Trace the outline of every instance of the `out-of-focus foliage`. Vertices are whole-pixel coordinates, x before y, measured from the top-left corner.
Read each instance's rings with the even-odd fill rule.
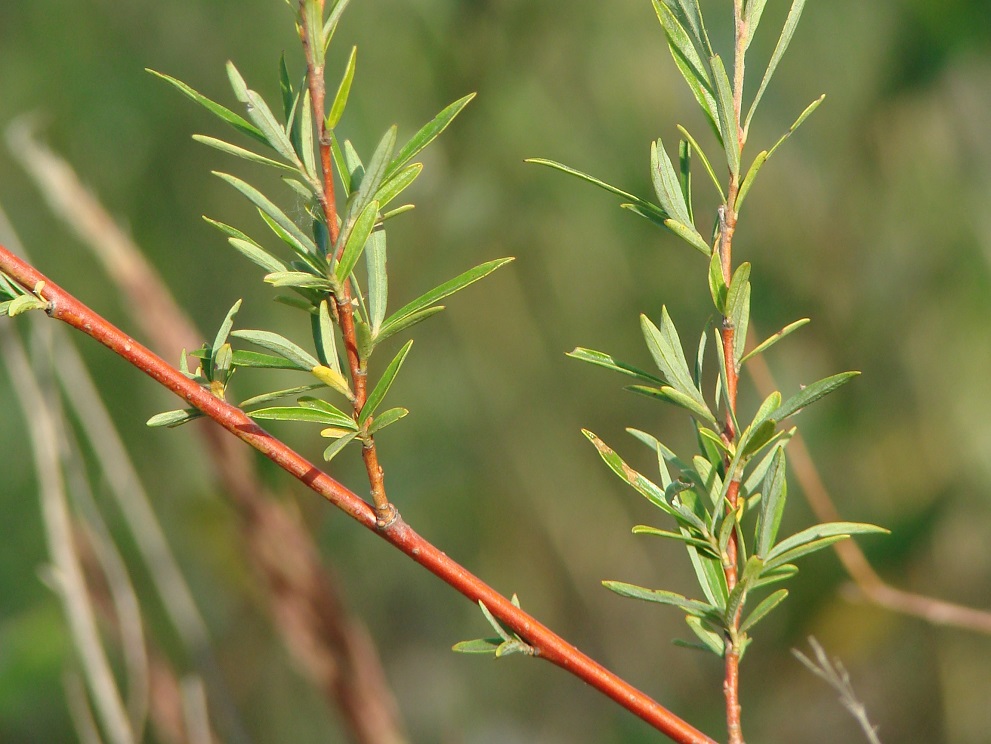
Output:
[[[564,357],[580,343],[646,365],[636,314],[676,305],[692,328],[706,320],[696,256],[592,190],[521,163],[536,154],[574,165],[637,193],[651,193],[645,157],[651,139],[681,123],[705,129],[673,65],[649,2],[575,3],[354,0],[338,33],[336,70],[356,43],[362,54],[342,130],[365,153],[392,122],[406,138],[447,103],[477,89],[479,97],[423,156],[426,170],[410,191],[417,206],[389,235],[392,281],[412,298],[446,276],[497,254],[519,258],[427,325],[395,391],[415,413],[380,442],[390,493],[410,524],[573,641],[704,729],[721,731],[720,665],[668,645],[682,631],[680,619],[604,591],[602,577],[688,591],[691,580],[677,546],[630,538],[627,525],[650,519],[650,510],[589,456],[581,426],[616,441],[627,424],[677,440],[692,434],[680,416],[616,393],[614,381]],[[991,32],[982,0],[855,2],[811,2],[750,136],[765,142],[791,123],[813,94],[828,94],[822,108],[761,172],[735,245],[738,258],[761,263],[753,323],[767,333],[802,315],[814,322],[768,355],[782,389],[795,389],[838,368],[864,371],[842,394],[803,414],[802,428],[845,519],[885,524],[894,534],[868,545],[881,572],[897,585],[982,607],[991,593],[991,422],[989,316],[991,312],[991,86]],[[296,53],[285,4],[274,0],[171,0],[167,3],[82,0],[72,3],[0,3],[0,127],[19,114],[36,111],[46,135],[126,224],[202,327],[213,329],[239,296],[243,327],[290,328],[291,317],[199,214],[252,217],[244,202],[207,172],[231,161],[190,140],[192,131],[224,136],[203,114],[142,70],[162,69],[229,105],[223,63],[230,58],[262,94],[278,99],[271,60]],[[305,513],[377,640],[416,742],[634,742],[655,740],[646,727],[548,666],[510,658],[490,665],[446,651],[454,641],[484,632],[476,608],[274,472],[264,471]],[[807,561],[787,603],[768,619],[748,659],[742,696],[748,737],[761,742],[852,741],[858,733],[834,699],[787,652],[812,632],[844,662],[885,741],[984,744],[991,731],[991,639],[940,629],[842,599],[843,575],[829,552]],[[83,344],[204,608],[245,720],[259,742],[338,740],[336,722],[294,672],[266,624],[240,555],[230,544],[231,516],[186,433],[145,430],[144,420],[176,401],[91,344]],[[0,379],[3,542],[0,551],[0,737],[4,742],[63,741],[71,736],[59,680],[69,650],[56,601],[36,576],[44,550],[29,460],[7,379]],[[53,217],[6,151],[0,151],[0,200],[42,270],[126,328],[127,313],[88,254]],[[362,474],[352,456],[332,463],[345,482],[360,487]],[[787,4],[768,2],[763,26],[780,29]],[[793,530],[810,522],[793,487]],[[771,54],[771,33],[755,39],[750,58]],[[710,10],[715,36],[728,33]],[[151,628],[159,611],[147,594]],[[757,397],[745,380],[740,395]],[[290,443],[306,441],[287,427]]]

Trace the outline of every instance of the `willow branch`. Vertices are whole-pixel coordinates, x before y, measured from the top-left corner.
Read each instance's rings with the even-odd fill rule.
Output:
[[[531,646],[536,656],[561,667],[633,713],[673,740],[685,744],[712,744],[713,740],[613,673],[604,668],[490,587],[417,533],[398,515],[388,524],[382,525],[373,509],[364,500],[266,432],[240,410],[219,399],[100,316],[27,263],[0,246],[0,269],[24,287],[34,288],[44,283],[39,295],[47,302],[47,314],[77,329],[104,345],[255,449],[372,532],[378,535],[473,602],[483,602],[492,614]]]

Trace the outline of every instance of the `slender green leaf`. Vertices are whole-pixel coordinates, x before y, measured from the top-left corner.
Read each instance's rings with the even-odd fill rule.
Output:
[[[387,410],[375,417],[374,421],[368,430],[369,434],[374,434],[404,418],[409,413],[408,409],[398,407]]]
[[[766,0],[747,0],[744,16],[746,27],[745,45],[744,50],[748,49],[752,41],[754,35],[759,25],[761,17],[765,8]]]
[[[411,339],[400,350],[388,366],[368,397],[359,415],[358,424],[363,425],[379,406],[392,385],[399,370],[409,352],[413,342]]]
[[[283,398],[326,387],[325,383],[311,383],[311,384],[275,391],[251,397],[239,403],[237,406],[243,409],[251,406],[269,402]]]
[[[646,315],[641,315],[641,327],[651,355],[669,384],[679,392],[695,401],[701,410],[708,410],[700,391],[695,387],[676,328],[667,311],[666,306],[662,306],[662,314],[660,327],[655,326]]]
[[[783,449],[777,448],[764,478],[762,490],[763,495],[756,528],[754,551],[759,556],[767,556],[776,539],[787,496],[786,463]]]
[[[792,5],[785,22],[782,32],[776,45],[758,90],[748,112],[744,126],[744,134],[748,133],[751,120],[764,93],[782,57],[789,45],[805,4],[805,0],[793,0]]]
[[[636,367],[620,361],[605,353],[577,346],[573,351],[568,353],[567,356],[630,376],[648,383],[662,385],[664,381],[659,378]]]
[[[538,158],[528,158],[524,162],[545,166],[569,174],[594,185],[608,192],[628,200],[647,213],[654,214],[662,225],[664,220],[669,216],[660,208],[634,195],[622,190],[588,174],[554,161]]]
[[[842,373],[825,378],[805,387],[798,393],[785,400],[773,415],[774,419],[779,422],[790,416],[835,390],[853,378],[859,375],[859,371],[851,371]]]
[[[438,305],[431,307],[409,314],[397,319],[395,322],[391,322],[391,318],[382,325],[378,334],[374,336],[374,342],[376,345],[384,341],[392,336],[409,328],[444,310],[445,306]]]
[[[325,298],[320,303],[317,314],[311,317],[311,328],[319,358],[322,363],[340,374],[342,371],[337,349],[335,327],[330,314],[329,300]]]
[[[703,648],[709,650],[722,659],[725,651],[725,642],[720,634],[708,629],[699,618],[690,615],[686,617],[686,622],[691,629],[702,642]]]
[[[168,75],[146,68],[147,72],[171,84],[188,97],[202,106],[222,120],[229,124],[242,133],[266,145],[271,147],[265,135],[255,126],[242,117],[199,93],[184,83]]]
[[[250,185],[232,175],[214,171],[214,174],[234,187],[253,203],[291,238],[293,248],[302,256],[316,254],[316,247],[312,240],[304,234],[288,216],[266,197]]]
[[[825,98],[825,93],[806,108],[785,134],[778,140],[768,153],[768,158],[776,151],[819,106]]]
[[[741,365],[751,358],[765,351],[780,340],[799,328],[810,322],[809,318],[803,318],[788,325],[762,342],[751,351],[744,356],[740,361]]]
[[[794,549],[821,539],[837,536],[848,537],[855,534],[889,534],[889,530],[875,525],[850,522],[832,522],[815,525],[805,529],[787,538],[776,545],[768,552],[767,561],[780,558]]]
[[[621,596],[674,606],[693,616],[711,618],[717,616],[716,610],[711,604],[689,599],[679,594],[663,590],[654,590],[623,582],[606,580],[602,582],[603,586]]]
[[[325,54],[330,44],[340,18],[343,12],[348,5],[350,0],[336,0],[328,17],[323,26],[322,35],[323,39],[322,43]]]
[[[149,419],[146,423],[147,426],[152,428],[159,427],[174,428],[193,420],[204,416],[204,414],[195,408],[188,408],[190,409],[173,410],[157,414]]]
[[[596,448],[601,458],[613,472],[656,506],[669,515],[680,520],[680,516],[665,498],[665,491],[625,463],[620,456],[593,433],[583,428],[582,432]]]
[[[271,147],[290,162],[300,164],[299,159],[285,130],[276,118],[262,97],[254,91],[247,88],[242,77],[232,62],[228,62],[227,67],[229,76],[233,87],[240,101],[246,105],[249,119],[255,124],[265,137]]]
[[[717,97],[717,109],[719,128],[722,136],[723,144],[731,174],[737,178],[740,171],[740,142],[732,88],[723,63],[719,55],[713,55],[710,60]]]
[[[745,292],[745,288],[748,284],[751,271],[751,264],[748,262],[743,262],[737,268],[733,275],[726,295],[725,314],[732,318],[738,317],[740,314],[739,304],[743,298]],[[743,329],[743,334],[746,335],[746,329]]]
[[[228,242],[236,250],[257,265],[263,268],[270,274],[288,271],[286,264],[270,254],[253,241],[234,238],[229,238]]]
[[[784,589],[780,589],[771,594],[759,603],[749,615],[745,618],[740,627],[740,632],[745,633],[751,629],[781,603],[788,595],[788,591]]]
[[[238,157],[260,164],[267,165],[296,172],[297,169],[292,165],[274,160],[219,139],[203,135],[195,134],[191,137],[196,141],[231,155]]]
[[[631,531],[635,534],[643,534],[671,539],[690,545],[707,552],[715,557],[715,550],[709,542],[686,534],[672,532],[645,525],[635,525]]]
[[[769,156],[769,152],[763,149],[755,158],[747,172],[741,185],[736,200],[735,210],[739,216],[743,203],[752,186],[757,175]]]
[[[707,423],[715,424],[716,420],[706,405],[695,397],[685,394],[670,386],[664,386],[657,388],[639,385],[632,385],[625,389],[649,397],[660,399],[678,406],[690,412],[700,420]]]
[[[388,295],[387,252],[386,230],[381,229],[373,231],[366,245],[365,253],[368,282],[368,298],[370,333],[372,337],[378,336],[387,310]]]
[[[342,79],[340,83],[332,103],[329,114],[327,116],[325,125],[327,129],[334,129],[338,124],[345,109],[349,95],[355,72],[357,47],[353,47]]]
[[[378,201],[370,201],[358,216],[344,246],[340,259],[334,269],[338,282],[343,283],[347,281],[362,254],[374,227],[376,222],[379,206]]]
[[[662,140],[659,139],[651,144],[650,152],[651,174],[655,191],[662,209],[671,217],[687,226],[691,226],[691,220],[684,194],[682,190],[678,175],[668,155],[663,146]]]
[[[721,611],[725,608],[729,593],[726,583],[725,575],[722,569],[720,560],[699,554],[698,550],[691,545],[687,545],[687,550],[699,584],[710,603]]]
[[[229,335],[233,327],[234,317],[240,308],[242,302],[240,299],[236,301],[227,314],[216,335],[211,350],[211,359],[215,361],[222,346],[226,344]]]
[[[272,272],[264,277],[265,282],[276,287],[290,287],[308,289],[315,289],[324,292],[330,291],[336,286],[325,277],[315,275],[311,272],[295,271]]]
[[[384,181],[375,195],[375,199],[380,203],[380,209],[383,208],[413,183],[423,170],[423,165],[419,163],[414,163],[402,169]]]
[[[389,165],[386,174],[386,178],[395,174],[405,165],[443,132],[454,119],[475,96],[475,93],[471,93],[447,106],[417,132],[401,149]]]
[[[487,639],[476,639],[468,641],[463,641],[453,645],[452,650],[459,653],[470,654],[494,654],[503,641],[499,638],[489,638]]]
[[[765,563],[757,556],[753,556],[746,562],[741,576],[730,594],[723,614],[724,622],[728,625],[732,624],[737,613],[745,602],[747,594],[752,588],[755,581],[759,578]]]
[[[301,9],[302,15],[302,27],[306,36],[306,43],[310,50],[315,66],[320,67],[324,66],[325,48],[323,44],[323,21],[322,14],[324,6],[323,0],[303,0]]]
[[[708,281],[711,297],[716,310],[722,315],[727,315],[726,308],[727,293],[729,288],[725,281],[723,274],[721,257],[718,250],[713,250],[711,255],[709,264]]]
[[[737,294],[733,297],[728,297],[730,316],[734,329],[734,362],[738,373],[740,369],[740,361],[744,355],[749,324],[751,301],[751,284],[747,281],[741,284]],[[731,284],[731,293],[733,288]]]
[[[280,56],[279,76],[280,78],[280,92],[282,96],[284,117],[288,123],[293,117],[296,104],[297,96],[291,80],[284,52]]]
[[[355,421],[344,414],[334,413],[318,409],[298,406],[296,407],[274,407],[255,410],[246,414],[253,419],[308,422],[337,427],[355,429]]]
[[[423,311],[430,309],[436,312],[441,308],[430,308],[437,302],[481,279],[512,260],[512,257],[498,259],[481,264],[442,284],[404,306],[383,321],[380,331],[375,340],[380,340],[392,335],[399,330],[401,325]],[[415,318],[414,322],[424,319],[429,315]],[[409,323],[401,327],[408,327]]]
[[[275,369],[287,369],[298,370],[301,368],[296,363],[288,360],[283,357],[256,352],[243,350],[237,350],[233,352],[232,363],[235,367]]]
[[[272,332],[257,330],[239,330],[232,332],[232,336],[246,340],[270,351],[296,364],[298,369],[308,371],[320,365],[319,361],[296,344],[281,336]]]
[[[678,125],[678,130],[688,141],[694,150],[700,157],[707,173],[716,189],[722,203],[726,203],[726,197],[719,179],[716,175],[709,159],[698,143],[685,127]]]
[[[705,241],[693,226],[683,224],[676,220],[668,218],[664,221],[663,225],[680,237],[690,245],[707,257],[711,254],[712,249]]]
[[[689,219],[689,224],[694,224],[691,175],[691,159],[692,147],[690,143],[685,140],[680,140],[679,145],[679,184],[687,206]]]
[[[337,439],[324,450],[323,457],[325,461],[329,462],[357,437],[357,432],[351,432]]]
[[[712,81],[689,33],[678,20],[670,8],[660,0],[653,0],[654,9],[667,37],[669,48],[675,63],[706,116],[714,123],[716,119],[716,106]],[[699,39],[697,26],[690,17],[691,32]]]

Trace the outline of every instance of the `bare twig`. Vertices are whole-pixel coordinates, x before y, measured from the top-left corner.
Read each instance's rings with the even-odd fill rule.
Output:
[[[844,708],[854,717],[870,744],[881,744],[876,727],[870,723],[865,706],[857,697],[853,689],[848,672],[838,659],[830,660],[823,648],[815,638],[810,636],[808,640],[815,656],[815,662],[796,649],[792,649],[792,653],[807,669],[830,685],[840,695],[839,699]]]
[[[24,288],[44,287],[38,293],[48,304],[48,316],[62,321],[100,342],[192,405],[231,433],[257,450],[371,531],[378,535],[475,603],[482,601],[492,614],[535,649],[537,655],[570,672],[674,740],[686,743],[712,742],[708,737],[646,695],[600,665],[513,604],[419,535],[397,514],[394,522],[384,526],[379,523],[377,513],[361,498],[266,432],[240,410],[217,398],[97,314],[36,269],[0,246],[0,269]]]

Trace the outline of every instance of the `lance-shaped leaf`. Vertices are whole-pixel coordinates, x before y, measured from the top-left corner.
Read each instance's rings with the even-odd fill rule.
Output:
[[[323,383],[312,383],[307,385],[274,391],[254,396],[239,403],[237,406],[243,409],[258,404],[271,402],[275,400],[326,387]]]
[[[665,491],[628,465],[622,458],[591,431],[583,429],[582,432],[596,448],[601,458],[613,472],[656,506],[680,522],[684,522],[684,517],[666,500]]]
[[[256,189],[240,179],[231,175],[214,171],[215,175],[230,184],[247,198],[276,224],[291,240],[291,247],[302,256],[311,256],[316,254],[316,248],[314,242],[302,232],[298,226],[278,207]]]
[[[718,122],[730,171],[733,176],[738,176],[740,171],[740,141],[732,88],[723,63],[719,55],[713,55],[710,60],[716,89]]]
[[[775,152],[820,105],[825,97],[825,93],[809,105],[799,116],[789,129],[778,140],[768,153],[768,158]]]
[[[394,149],[396,140],[396,127],[392,126],[386,133],[380,141],[372,157],[360,178],[360,183],[349,199],[343,220],[344,224],[335,252],[346,243],[355,225],[373,199],[383,181],[388,163]],[[356,177],[356,173],[352,171],[352,186]]]
[[[740,632],[745,633],[751,629],[781,603],[788,595],[788,591],[784,589],[780,589],[770,595],[760,602],[749,615],[743,621],[740,626]]]
[[[889,530],[878,526],[864,523],[848,522],[832,522],[815,525],[805,529],[787,538],[776,545],[768,552],[767,561],[780,558],[796,548],[803,546],[820,539],[838,536],[848,537],[855,534],[889,534]]]
[[[671,386],[663,386],[658,388],[633,384],[625,389],[649,397],[660,399],[685,409],[701,421],[711,424],[716,424],[715,417],[704,403],[697,398],[683,393]]]
[[[691,372],[688,366],[677,330],[667,311],[663,305],[660,327],[655,326],[646,315],[641,315],[641,327],[651,355],[669,384],[683,395],[693,400],[701,410],[709,410],[700,392],[695,386]],[[710,412],[708,418],[712,417]]]
[[[374,434],[404,418],[409,412],[407,408],[398,407],[387,410],[375,417],[374,421],[368,430],[369,434]]]
[[[375,194],[375,199],[379,202],[381,210],[413,183],[423,170],[423,165],[419,163],[413,163],[386,179]]]
[[[355,423],[353,419],[339,411],[333,412],[312,407],[297,406],[295,407],[271,407],[248,412],[248,416],[254,419],[269,420],[294,421],[322,424],[326,426],[355,429]]]
[[[711,604],[689,599],[682,595],[670,591],[649,589],[624,582],[606,580],[602,582],[603,586],[621,596],[674,606],[693,616],[711,619],[717,619],[719,614]]]
[[[381,403],[391,386],[412,345],[413,341],[409,340],[400,350],[388,366],[370,394],[361,410],[358,420],[359,426],[363,425],[374,412]]]
[[[287,163],[281,162],[258,154],[254,152],[219,139],[204,135],[194,134],[192,137],[195,141],[231,155],[259,164],[266,165],[296,172],[297,168]]]
[[[751,556],[746,562],[741,576],[728,597],[723,617],[725,622],[728,626],[733,624],[735,616],[745,602],[747,594],[753,587],[754,583],[759,579],[765,563],[757,556]]]
[[[255,126],[242,117],[199,93],[184,83],[168,75],[146,68],[147,72],[171,84],[188,97],[202,106],[222,120],[229,124],[242,133],[270,147],[272,147],[265,135]]]
[[[635,534],[645,534],[675,540],[695,547],[707,553],[713,557],[718,557],[712,544],[702,539],[686,534],[673,532],[660,529],[645,525],[635,525],[631,531]]]
[[[782,448],[776,449],[763,481],[761,506],[756,528],[754,554],[763,557],[767,556],[776,539],[787,496],[786,467],[785,455]]]
[[[662,385],[664,381],[656,376],[624,362],[617,360],[609,354],[577,346],[573,351],[569,352],[567,356],[630,376],[647,383]]]
[[[324,66],[325,50],[323,43],[323,21],[322,14],[324,6],[323,0],[303,0],[300,10],[301,10],[302,29],[305,34],[305,41],[316,67]]]
[[[678,125],[678,129],[701,159],[704,167],[719,196],[722,203],[726,203],[726,197],[719,179],[716,175],[714,169],[704,151],[694,137],[688,131],[685,127]]]
[[[699,618],[690,615],[685,618],[687,623],[690,628],[702,642],[702,645],[688,643],[681,641],[673,641],[676,645],[710,651],[720,658],[723,657],[725,649],[725,642],[720,634],[707,627]]]
[[[710,258],[708,280],[711,298],[716,309],[721,315],[726,315],[726,300],[729,287],[726,283],[723,274],[721,257],[719,251],[714,250]]]
[[[766,339],[744,356],[741,360],[741,364],[745,363],[749,359],[765,351],[779,341],[794,331],[810,322],[809,318],[803,318],[787,325],[779,331]]]
[[[174,428],[205,415],[197,409],[191,408],[189,409],[173,410],[157,414],[149,419],[145,424],[149,427],[161,427]]]
[[[670,8],[660,0],[653,0],[654,9],[667,37],[669,48],[675,63],[703,111],[716,129],[716,105],[711,78],[688,31],[684,28]],[[686,12],[691,27],[691,32],[700,42],[699,29],[700,17],[692,13]]]
[[[738,285],[739,289],[735,292],[732,284],[727,303],[734,330],[734,362],[738,373],[740,369],[740,361],[744,355],[749,324],[751,301],[751,284],[747,280]],[[748,268],[749,275],[749,265],[745,264]]]
[[[370,331],[371,336],[375,337],[380,331],[387,309],[388,295],[387,248],[386,231],[382,229],[372,232],[366,246],[365,253],[368,282],[367,290]]]
[[[327,19],[324,23],[322,31],[324,54],[330,44],[341,16],[348,5],[350,0],[336,0],[330,13]]]
[[[228,242],[240,253],[256,264],[267,270],[268,274],[288,270],[287,265],[261,247],[258,243],[241,231],[227,224],[213,220],[204,216],[204,220],[228,235]]]
[[[270,351],[295,364],[297,369],[310,371],[315,367],[320,366],[320,362],[306,351],[291,341],[273,332],[258,330],[240,330],[232,332],[232,336],[246,340]]]
[[[411,325],[443,309],[442,307],[431,307],[441,300],[481,279],[514,259],[507,257],[483,263],[440,285],[404,306],[383,321],[380,331],[373,339],[378,342]]]
[[[249,117],[262,133],[271,147],[290,162],[301,165],[300,161],[284,128],[278,121],[262,97],[252,90],[248,89],[242,77],[232,62],[227,62],[228,77],[239,100],[246,105]]]
[[[356,63],[357,47],[353,47],[342,79],[334,98],[329,112],[326,119],[325,125],[327,129],[334,129],[338,124],[345,109],[349,95],[355,72]]]
[[[590,175],[555,161],[539,158],[528,158],[524,162],[545,166],[560,171],[578,178],[621,198],[629,200],[637,209],[637,213],[645,216],[659,224],[663,225],[668,216],[664,211],[657,206],[643,199]]]
[[[386,178],[390,177],[396,173],[413,158],[442,133],[467,104],[476,96],[474,92],[448,105],[429,122],[422,127],[399,151],[389,165],[386,174]]]
[[[661,207],[668,215],[686,226],[691,226],[691,219],[685,197],[678,176],[668,155],[663,146],[662,140],[659,139],[651,144],[650,155],[651,175],[655,191]]]
[[[663,226],[670,230],[687,243],[707,257],[711,254],[712,250],[698,232],[693,225],[684,224],[672,218],[669,218],[663,221]]]
[[[337,439],[324,450],[323,457],[325,461],[329,462],[347,446],[351,442],[358,436],[358,432],[351,432]]]
[[[280,356],[273,355],[250,351],[242,350],[237,350],[233,352],[232,363],[235,367],[258,368],[269,369],[287,369],[300,370],[299,365]]]
[[[226,344],[229,335],[233,327],[234,317],[240,308],[242,301],[239,299],[230,309],[220,327],[215,337],[211,350],[211,359],[215,360],[222,346]]]
[[[744,18],[746,25],[745,50],[749,47],[758,26],[766,4],[766,0],[747,0],[744,14]]]
[[[290,287],[302,289],[313,289],[323,292],[330,292],[336,286],[325,277],[316,275],[310,272],[300,271],[282,271],[270,273],[263,278],[265,282],[276,287]]]
[[[825,378],[807,386],[798,393],[785,400],[773,414],[773,418],[779,422],[790,416],[835,390],[853,378],[859,375],[860,371],[849,371]]]
[[[379,207],[379,203],[373,200],[368,203],[359,215],[348,235],[339,261],[333,269],[339,283],[347,281],[363,252],[376,222]]]
[[[721,611],[725,608],[729,593],[720,560],[701,554],[693,545],[687,545],[687,550],[699,584],[710,603]],[[680,528],[685,531],[684,527]]]
[[[692,145],[684,139],[679,142],[679,184],[687,205],[690,220],[690,224],[694,224],[694,220],[692,196],[691,165]]]
[[[748,112],[744,126],[745,135],[749,130],[750,123],[760,101],[782,57],[789,45],[804,7],[805,0],[794,0],[785,22],[782,32],[776,45],[758,90]]]

